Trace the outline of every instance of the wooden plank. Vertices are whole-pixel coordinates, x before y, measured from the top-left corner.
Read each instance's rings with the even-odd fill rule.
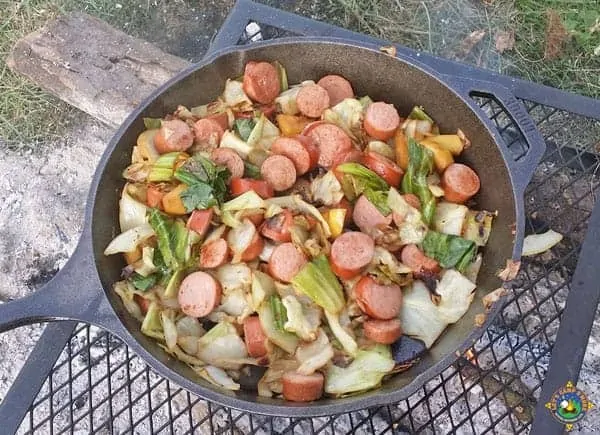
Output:
[[[83,13],[75,13],[54,19],[41,29],[19,40],[7,59],[8,66],[14,71],[24,75],[41,87],[63,100],[111,126],[118,126],[139,103],[160,85],[191,64],[183,59],[166,53],[149,43],[130,36],[93,17]]]

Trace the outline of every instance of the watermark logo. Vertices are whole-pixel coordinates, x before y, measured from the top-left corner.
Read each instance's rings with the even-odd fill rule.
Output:
[[[590,401],[585,393],[576,387],[569,381],[565,386],[557,390],[545,405],[552,413],[555,419],[564,424],[567,431],[570,431],[575,423],[583,419],[588,411],[595,407],[595,404]]]

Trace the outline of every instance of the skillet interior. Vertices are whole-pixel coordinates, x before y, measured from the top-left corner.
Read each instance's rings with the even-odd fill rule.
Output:
[[[142,117],[159,117],[171,112],[180,104],[191,107],[213,101],[222,91],[226,79],[240,76],[248,60],[278,60],[286,67],[290,83],[317,78],[329,73],[341,74],[351,81],[357,96],[369,95],[374,100],[382,100],[395,104],[401,114],[407,114],[414,105],[422,105],[439,124],[442,132],[454,132],[460,127],[470,139],[473,146],[461,156],[461,160],[473,167],[481,177],[482,191],[476,198],[479,208],[499,211],[489,243],[484,252],[484,262],[479,276],[477,293],[469,311],[459,322],[449,327],[418,365],[386,382],[380,389],[357,396],[341,399],[324,399],[313,403],[300,405],[304,411],[287,411],[296,414],[316,415],[335,409],[348,411],[380,403],[384,398],[398,400],[408,395],[424,381],[436,373],[425,371],[454,353],[472,337],[475,315],[483,311],[481,297],[502,284],[494,275],[513,254],[513,237],[509,229],[516,219],[514,195],[507,167],[499,150],[484,125],[473,111],[456,95],[434,77],[416,67],[381,53],[356,46],[327,42],[288,41],[253,47],[243,51],[232,51],[217,57],[213,62],[195,67],[179,80],[157,94],[121,131],[122,135],[113,139],[114,148],[101,173],[92,215],[92,241],[97,269],[104,289],[117,314],[130,333],[157,361],[147,361],[164,375],[169,375],[163,366],[198,383],[187,386],[201,397],[211,390],[210,398],[231,405],[227,397],[241,399],[232,405],[255,411],[252,401],[275,407],[261,407],[260,412],[286,415],[286,407],[300,406],[278,400],[259,398],[252,391],[226,392],[203,381],[184,364],[171,358],[151,339],[141,334],[139,323],[129,316],[117,295],[111,291],[112,284],[118,280],[124,264],[120,256],[105,257],[101,252],[118,231],[118,205],[119,193],[123,186],[122,171],[129,163],[131,150],[139,133],[144,130]]]

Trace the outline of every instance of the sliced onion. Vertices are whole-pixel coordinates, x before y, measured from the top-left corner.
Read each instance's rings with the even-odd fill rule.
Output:
[[[140,243],[155,235],[153,228],[147,222],[141,225],[130,229],[120,234],[112,240],[105,250],[103,255],[110,255],[118,253],[129,252],[135,251]]]
[[[146,221],[146,213],[147,209],[146,205],[132,198],[129,194],[126,186],[122,192],[121,198],[119,202],[119,223],[121,231],[124,232],[130,229],[143,225]]]
[[[233,380],[225,371],[217,367],[211,366],[209,365],[197,370],[198,375],[199,375],[206,380],[211,383],[229,390],[235,391],[240,389],[240,385]]]
[[[178,335],[176,326],[173,320],[174,314],[173,310],[165,310],[160,313],[163,330],[167,347],[169,351],[174,350],[177,344],[177,339]]]
[[[530,256],[542,253],[550,249],[561,241],[563,237],[561,234],[551,229],[544,233],[526,236],[523,243],[522,256]]]

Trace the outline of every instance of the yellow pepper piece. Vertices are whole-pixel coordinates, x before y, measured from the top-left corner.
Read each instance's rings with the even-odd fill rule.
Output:
[[[287,136],[289,137],[297,135],[301,133],[306,125],[313,121],[302,116],[298,116],[283,114],[277,114],[276,119],[278,126],[281,131],[283,136]]]
[[[423,146],[429,149],[433,154],[434,164],[438,172],[441,173],[451,164],[454,162],[452,154],[446,149],[434,142],[428,141],[426,139],[418,142]]]
[[[405,172],[408,167],[409,158],[408,145],[407,138],[403,129],[402,128],[398,128],[395,135],[394,141],[395,145],[395,150],[396,162]]]
[[[164,211],[168,214],[175,215],[183,215],[187,214],[186,209],[180,196],[186,189],[187,191],[188,186],[184,184],[180,184],[174,189],[163,196],[162,202]]]
[[[338,237],[343,231],[345,217],[346,213],[346,209],[342,208],[338,208],[334,209],[329,209],[323,213],[324,218],[327,222],[330,228],[331,233],[334,238]]]
[[[439,135],[437,136],[433,136],[423,140],[421,143],[427,142],[428,143],[434,143],[438,145],[447,150],[455,156],[458,156],[462,152],[464,147],[464,143],[458,135]]]

